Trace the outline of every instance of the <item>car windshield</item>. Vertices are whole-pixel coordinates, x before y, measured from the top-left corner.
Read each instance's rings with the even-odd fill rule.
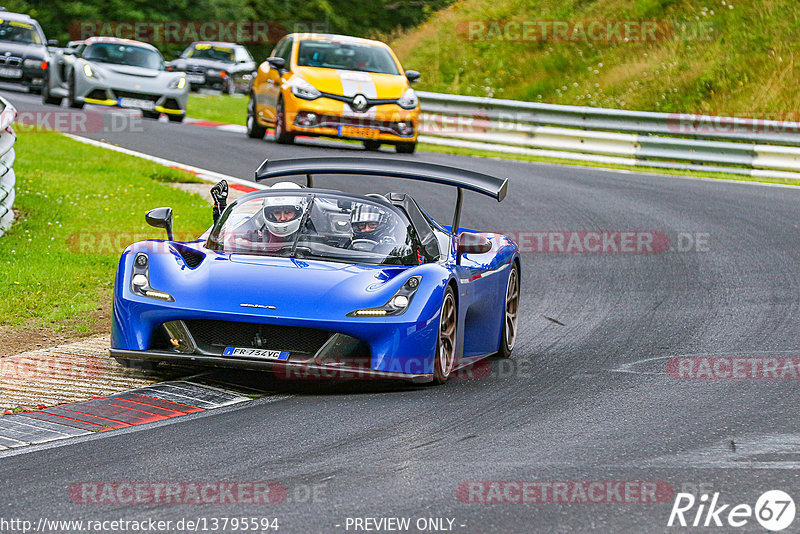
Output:
[[[205,44],[200,43],[189,48],[185,53],[185,58],[206,59],[230,63],[234,61],[234,49],[229,47]]]
[[[311,40],[300,41],[298,55],[298,66],[317,67],[398,75],[399,71],[396,63],[389,52],[385,48],[369,45],[353,43],[344,43],[333,41]]]
[[[156,70],[164,70],[164,64],[161,55],[157,52],[148,48],[134,45],[115,43],[95,43],[87,47],[83,55],[84,59],[97,62],[113,64],[133,66]]]
[[[0,41],[6,41],[27,44],[33,44],[42,45],[42,40],[34,25],[26,22],[10,20],[4,20],[0,19]]]
[[[208,248],[225,253],[317,259],[364,264],[414,265],[419,263],[417,240],[408,220],[400,210],[383,202],[345,195],[305,192],[293,190],[269,191],[254,197],[243,198],[229,206],[212,231],[207,244]]]

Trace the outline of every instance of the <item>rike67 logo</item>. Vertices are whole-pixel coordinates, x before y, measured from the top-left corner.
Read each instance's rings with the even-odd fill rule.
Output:
[[[796,508],[792,497],[782,490],[771,490],[762,494],[757,500],[754,507],[745,503],[733,505],[721,502],[719,492],[714,493],[709,500],[709,494],[702,494],[698,499],[692,493],[677,493],[668,521],[667,526],[688,527],[746,527],[754,518],[762,528],[774,532],[781,531],[789,527],[795,518]]]

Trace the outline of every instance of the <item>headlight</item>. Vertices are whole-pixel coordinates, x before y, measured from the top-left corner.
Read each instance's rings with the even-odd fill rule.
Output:
[[[212,69],[208,69],[206,72],[207,75],[211,77],[219,77],[225,79],[228,75],[228,73],[224,70]]]
[[[304,79],[299,76],[295,76],[291,79],[290,84],[291,90],[294,95],[300,98],[308,100],[313,100],[321,96],[321,92],[314,87],[314,86]]]
[[[149,277],[149,259],[147,254],[139,253],[135,256],[131,280],[131,291],[137,295],[170,302],[174,302],[174,298],[170,294],[153,289],[150,284]]]
[[[418,104],[418,99],[416,94],[412,88],[408,88],[400,98],[397,102],[399,106],[405,109],[411,110],[416,108]]]
[[[181,76],[181,77],[173,80],[169,83],[168,88],[171,89],[182,89],[185,87],[186,83],[186,79],[184,76]]]
[[[23,65],[26,68],[45,68],[45,62],[41,59],[30,58],[24,60]]]
[[[93,71],[89,64],[88,63],[83,65],[83,70],[84,74],[88,77],[93,77],[94,75]]]
[[[395,316],[403,314],[408,307],[418,287],[422,277],[420,276],[412,276],[405,283],[389,301],[382,307],[356,310],[347,314],[350,317],[362,317]]]

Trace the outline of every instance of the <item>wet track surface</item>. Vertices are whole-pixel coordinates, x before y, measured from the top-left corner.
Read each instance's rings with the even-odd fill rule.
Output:
[[[523,253],[520,335],[511,362],[499,362],[440,387],[375,384],[290,383],[265,376],[229,375],[230,380],[289,396],[274,403],[265,398],[226,409],[136,429],[118,431],[0,458],[2,515],[21,518],[168,519],[225,516],[277,517],[283,532],[344,532],[349,517],[451,517],[455,532],[665,531],[673,499],[660,503],[465,503],[456,495],[459,484],[469,481],[663,481],[677,492],[702,485],[728,504],[754,503],[768,489],[796,490],[800,463],[797,380],[677,380],[666,373],[668,359],[681,356],[800,356],[798,294],[800,190],[423,153],[404,157],[387,150],[379,155],[465,167],[509,178],[508,197],[502,204],[467,192],[461,224],[474,228],[524,233],[523,246],[535,246],[534,232],[613,231],[661,232],[669,236],[671,250],[648,254],[610,253]],[[144,121],[142,131],[89,134],[127,148],[247,179],[264,159],[352,154],[377,155],[319,140],[284,146],[210,128]],[[103,505],[74,503],[67,492],[71,485],[85,481],[144,482],[231,481],[277,481],[288,489],[284,502],[263,506],[241,504]],[[436,185],[333,177],[318,179],[316,185],[362,192],[410,191],[434,216],[450,218],[455,192]],[[2,93],[20,109],[41,109],[40,100],[28,94]],[[741,531],[759,531],[753,518]]]

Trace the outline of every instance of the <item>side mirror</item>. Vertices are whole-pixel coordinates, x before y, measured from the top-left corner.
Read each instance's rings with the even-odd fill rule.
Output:
[[[286,63],[284,58],[274,56],[267,58],[267,62],[271,65],[270,66],[280,72],[286,69]]]
[[[58,47],[58,41],[54,39],[51,39],[47,41],[47,46],[52,47]]]
[[[76,55],[76,50],[74,49],[66,48],[68,49],[64,49],[62,52],[63,55],[74,56]]]
[[[173,215],[171,207],[161,207],[149,211],[145,217],[147,223],[152,226],[158,228],[163,228],[166,230],[169,242],[173,240]]]
[[[460,259],[463,254],[483,254],[490,251],[492,247],[491,243],[487,237],[483,234],[468,232],[463,232],[458,236],[457,255],[458,262],[460,263]]]
[[[421,74],[417,71],[411,70],[407,70],[405,73],[408,80],[411,84],[415,83],[420,80]]]

